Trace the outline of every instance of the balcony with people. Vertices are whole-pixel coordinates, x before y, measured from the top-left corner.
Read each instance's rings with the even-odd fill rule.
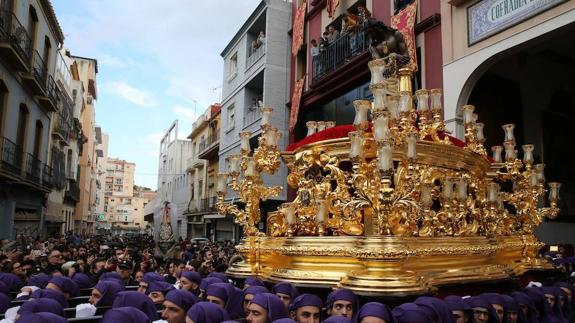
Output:
[[[249,29],[246,35],[247,39],[247,47],[246,64],[246,70],[248,70],[265,55],[266,51],[266,13],[261,14]]]
[[[264,75],[263,70],[247,84],[245,88],[245,97],[244,104],[245,108],[243,122],[243,129],[246,129],[261,119],[261,109],[263,106],[263,95]]]
[[[25,27],[22,25],[12,11],[2,10],[0,13],[0,54],[18,71],[26,72],[28,69],[32,48],[32,40]]]

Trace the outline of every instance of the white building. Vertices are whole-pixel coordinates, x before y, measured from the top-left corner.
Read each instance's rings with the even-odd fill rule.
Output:
[[[289,100],[289,72],[290,50],[288,31],[291,27],[291,2],[279,0],[262,0],[257,7],[221,53],[224,60],[224,66],[222,96],[219,166],[220,172],[228,172],[227,156],[239,153],[239,133],[243,131],[252,131],[252,147],[257,146],[257,139],[261,132],[260,125],[261,113],[257,106],[257,101],[262,101],[263,105],[274,108],[270,123],[284,134],[279,147],[284,148],[288,141],[287,129],[289,114],[286,104]],[[280,196],[267,202],[276,204],[286,199],[286,183],[287,169],[283,165],[274,176],[263,175],[265,185],[279,185],[285,187]],[[237,234],[220,236],[218,230],[230,232],[234,225],[231,216],[214,220],[216,237],[220,239],[239,239],[238,228],[232,231]],[[261,32],[265,32],[265,39],[257,49],[253,49],[252,44]],[[233,194],[227,194],[229,199],[233,198]]]

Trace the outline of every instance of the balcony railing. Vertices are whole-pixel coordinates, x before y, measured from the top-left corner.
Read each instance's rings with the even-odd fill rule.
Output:
[[[57,119],[54,127],[53,132],[60,136],[64,141],[68,141],[71,129],[72,126],[69,124],[62,113],[58,113],[57,115]]]
[[[261,112],[260,108],[256,106],[253,106],[248,108],[247,112],[244,116],[244,127],[246,127],[250,125],[261,118]]]
[[[32,56],[31,66],[33,75],[38,83],[39,83],[44,91],[46,91],[47,77],[47,69],[45,63],[40,55],[37,51],[33,51]]]
[[[3,10],[0,13],[0,40],[11,44],[20,57],[24,62],[28,62],[31,54],[31,39],[26,29],[12,12]]]
[[[358,32],[353,34],[346,33],[342,35],[328,46],[312,59],[313,69],[313,82],[316,82],[337,69],[352,59],[368,50],[369,46],[369,37],[362,32]]]
[[[42,183],[44,186],[52,188],[55,184],[53,170],[51,166],[45,163],[43,168],[42,175]]]
[[[216,211],[215,210],[215,206],[217,201],[217,197],[212,197],[203,199],[200,200],[199,211],[204,212]]]
[[[41,170],[42,164],[41,160],[40,160],[31,154],[29,153],[25,153],[26,159],[26,166],[25,170],[26,174],[26,178],[34,182],[38,182],[39,184],[41,177]]]
[[[80,193],[79,185],[76,183],[70,183],[67,190],[65,192],[65,198],[67,198],[71,199],[75,201],[79,201]]]
[[[0,152],[1,154],[2,168],[8,169],[8,170],[17,175],[20,175],[20,171],[22,166],[22,148],[13,142],[8,139],[4,137],[0,137],[1,138],[0,142],[1,146]]]
[[[264,43],[263,45],[252,51],[246,60],[246,69],[250,68],[256,61],[264,55],[266,51],[266,47]]]
[[[46,93],[49,99],[50,99],[55,105],[57,101],[58,91],[56,84],[52,75],[48,75],[46,86]]]
[[[208,137],[206,140],[200,141],[198,148],[198,152],[200,153],[207,149],[207,148],[211,147],[213,143],[217,142],[219,139],[219,132]]]

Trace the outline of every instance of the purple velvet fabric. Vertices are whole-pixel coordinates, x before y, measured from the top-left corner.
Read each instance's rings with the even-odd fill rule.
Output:
[[[71,279],[67,277],[61,276],[55,276],[48,282],[54,284],[60,288],[64,293],[68,293],[70,298],[71,297],[75,297],[79,296],[79,289],[77,284]]]
[[[475,308],[484,308],[489,314],[488,323],[498,323],[499,321],[497,316],[490,302],[488,302],[485,298],[478,296],[474,296],[472,297],[466,298],[465,301],[472,309]]]
[[[219,323],[224,321],[229,320],[229,316],[227,312],[219,306],[213,303],[205,302],[200,302],[195,304],[188,310],[187,315],[190,319],[196,323]]]
[[[567,298],[563,307],[563,312],[566,317],[568,317],[572,314],[575,309],[575,288],[572,284],[565,282],[556,282],[554,286],[566,289],[571,291],[571,303]]]
[[[106,311],[103,317],[100,321],[100,323],[152,323],[149,317],[141,311],[135,308],[131,307],[120,307],[118,308],[114,308]]]
[[[188,291],[184,290],[176,290],[171,291],[166,295],[165,300],[173,303],[179,307],[186,313],[197,301],[198,303],[198,298],[192,293]]]
[[[268,311],[267,316],[269,321],[272,322],[275,320],[283,318],[287,318],[288,316],[287,310],[284,304],[275,294],[267,293],[261,293],[256,295],[255,295],[251,303],[256,304],[262,307]]]
[[[161,292],[165,295],[170,291],[175,289],[174,286],[166,282],[157,281],[153,281],[149,283],[146,293],[149,294],[153,292]]]
[[[323,323],[352,323],[353,321],[347,318],[348,317],[338,316],[332,316],[323,321]]]
[[[359,323],[364,317],[376,317],[384,320],[388,323],[392,322],[392,318],[390,309],[384,304],[377,302],[370,302],[363,305],[359,311],[357,318]]]
[[[72,278],[73,281],[77,284],[79,288],[84,289],[88,288],[92,288],[94,285],[93,281],[86,274],[82,273],[75,273]]]
[[[451,295],[444,298],[444,302],[447,307],[450,311],[456,311],[456,310],[469,312],[470,313],[472,312],[472,308],[459,296],[453,295]]]
[[[18,292],[24,285],[24,284],[20,278],[14,274],[10,273],[0,273],[0,281],[6,284],[11,292]]]
[[[136,291],[125,291],[118,294],[112,305],[113,308],[130,307],[136,308],[141,311],[152,321],[159,319],[155,305],[151,299],[146,295]]]
[[[304,293],[298,296],[294,299],[292,301],[289,306],[289,311],[295,311],[299,308],[305,306],[313,306],[317,307],[321,310],[323,306],[323,302],[322,301],[317,295]]]
[[[299,292],[296,287],[291,284],[287,282],[282,282],[273,286],[272,291],[273,294],[281,293],[290,296],[292,300],[298,296]]]
[[[265,283],[264,285],[263,281],[256,277],[247,277],[245,280],[244,285],[244,289],[246,285],[253,286],[265,286]]]
[[[124,282],[121,276],[118,272],[105,272],[107,273],[103,273],[99,278],[99,281],[106,280],[114,280],[122,283],[123,285],[124,283]]]
[[[432,318],[435,322],[442,323],[454,323],[453,317],[451,312],[443,301],[437,298],[433,297],[422,296],[416,299],[415,303],[425,308],[423,310],[427,309],[431,310],[433,314]]]
[[[414,303],[404,303],[392,309],[392,314],[396,322],[397,323],[432,323],[432,321],[422,308],[418,305]]]
[[[149,284],[150,283],[154,281],[158,281],[165,282],[165,278],[159,274],[155,272],[149,272],[145,273],[142,279],[142,281]]]
[[[211,278],[206,278],[201,281],[200,286],[200,290],[204,291],[204,295],[207,290],[207,289],[211,284],[218,283],[222,283],[222,282],[219,278],[213,277],[209,277]]]
[[[44,289],[52,277],[53,276],[44,273],[40,273],[30,277],[28,281],[28,285],[35,286],[39,288]]]
[[[59,291],[51,289],[44,289],[42,290],[37,290],[33,292],[30,296],[31,299],[33,299],[48,298],[53,299],[59,302],[63,308],[68,308],[68,302],[63,293]]]
[[[193,282],[197,283],[198,285],[200,284],[202,280],[201,276],[198,272],[190,271],[184,271],[181,273],[181,277],[184,277],[190,281]]]
[[[41,312],[37,313],[31,313],[23,315],[15,322],[20,323],[36,323],[40,322],[45,323],[68,323],[67,319],[55,314],[46,312]]]
[[[10,298],[7,295],[0,293],[0,313],[5,313],[6,310],[12,306]]]
[[[8,284],[7,286],[4,282],[0,281],[0,293],[5,294],[6,294],[6,295],[10,293],[10,288],[9,290]]]
[[[228,313],[232,319],[236,319],[245,315],[240,299],[241,299],[241,294],[238,293],[234,287],[234,286],[228,283],[216,283],[209,285],[206,293],[208,296],[212,296],[217,297],[225,301],[225,309]]]
[[[535,307],[532,301],[527,294],[518,291],[516,292],[511,293],[511,297],[520,305],[523,305],[528,307],[528,312],[525,318],[525,322],[528,323],[535,323],[538,321],[537,318],[537,312]]]
[[[564,317],[561,307],[560,303],[561,289],[558,287],[543,287],[541,288],[545,296],[547,294],[555,296],[555,302],[552,308],[548,304],[547,308],[550,309],[546,311],[541,322],[557,323],[555,322],[566,323],[569,321]]]
[[[251,286],[242,291],[241,302],[243,304],[244,299],[246,295],[250,294],[255,296],[256,294],[263,293],[269,293],[269,290],[266,288],[262,286]]]
[[[47,298],[40,299],[35,299],[27,301],[23,303],[17,313],[21,315],[32,313],[47,312],[55,314],[60,316],[65,317],[64,311],[60,303],[55,300]]]
[[[100,300],[94,305],[99,307],[106,306],[111,306],[113,303],[119,292],[123,291],[125,289],[124,285],[114,280],[104,280],[106,281],[101,281],[93,288],[99,291],[102,296]]]
[[[359,305],[357,297],[351,290],[340,288],[342,289],[337,289],[333,291],[327,296],[326,303],[326,308],[328,311],[331,310],[335,302],[339,300],[348,301],[352,303],[353,313],[353,320],[355,320],[359,309]]]
[[[228,282],[228,279],[225,273],[219,272],[211,272],[207,277],[209,278],[214,277],[219,279],[223,282]]]

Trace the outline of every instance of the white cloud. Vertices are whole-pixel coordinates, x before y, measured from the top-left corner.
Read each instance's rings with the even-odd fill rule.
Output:
[[[194,109],[185,107],[181,105],[176,105],[172,110],[175,115],[179,118],[183,118],[189,122],[194,122],[201,113],[198,112],[200,111],[195,111]]]
[[[118,81],[114,81],[104,87],[107,89],[107,90],[121,97],[125,100],[139,106],[146,107],[150,107],[156,104],[154,99],[151,94],[145,91],[132,86],[124,82]]]

